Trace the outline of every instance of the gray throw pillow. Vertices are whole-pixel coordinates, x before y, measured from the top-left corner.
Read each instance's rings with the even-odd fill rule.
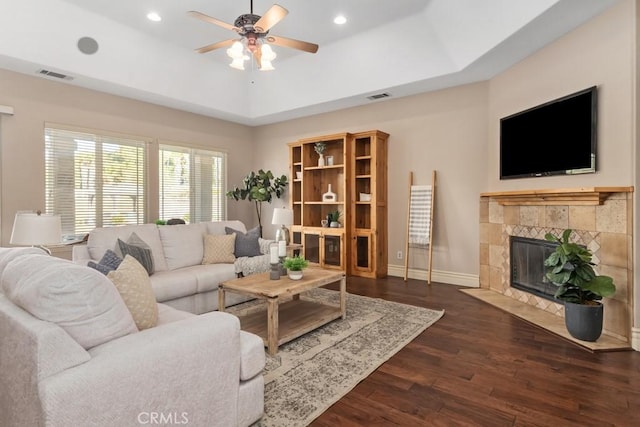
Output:
[[[151,249],[136,233],[132,233],[130,237],[125,242],[118,238],[118,245],[123,257],[124,258],[128,254],[135,258],[145,269],[150,276],[154,271],[154,263]]]
[[[86,265],[97,270],[106,275],[111,271],[116,270],[119,266],[123,260],[112,250],[107,250],[101,259],[98,263],[91,261]]]
[[[111,271],[116,270],[112,268],[111,267],[99,264],[92,261],[91,261],[89,262],[88,262],[87,266],[92,268],[100,272],[105,275],[106,275]]]
[[[260,234],[260,228],[259,226],[247,231],[247,234],[229,227],[225,227],[226,234],[236,234],[234,254],[236,258],[245,256],[250,257],[261,255],[259,242]]]

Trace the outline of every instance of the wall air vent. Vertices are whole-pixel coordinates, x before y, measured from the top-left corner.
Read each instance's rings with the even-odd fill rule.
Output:
[[[367,97],[367,99],[372,100],[376,100],[392,96],[388,93],[380,93],[378,94],[372,95]]]
[[[36,72],[39,74],[60,79],[68,80],[72,80],[74,78],[73,77],[63,74],[48,70],[44,69],[41,69]]]

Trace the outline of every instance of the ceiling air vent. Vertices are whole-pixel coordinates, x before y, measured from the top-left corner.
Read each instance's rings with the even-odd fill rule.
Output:
[[[392,96],[388,93],[380,93],[378,94],[372,95],[367,97],[367,99],[372,100],[376,100]]]
[[[74,78],[73,77],[63,74],[48,70],[44,69],[41,69],[36,72],[39,74],[60,79],[68,80],[72,80]]]

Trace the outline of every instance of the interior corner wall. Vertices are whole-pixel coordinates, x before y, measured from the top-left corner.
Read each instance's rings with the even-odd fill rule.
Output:
[[[622,0],[601,14],[492,79],[489,86],[489,172],[486,191],[502,191],[530,189],[592,187],[601,186],[634,186],[634,224],[640,222],[640,205],[637,194],[640,180],[637,169],[640,160],[637,150],[637,124],[638,77],[637,26],[640,18],[636,9],[637,0]],[[597,172],[592,174],[516,179],[500,181],[498,173],[499,167],[499,119],[503,117],[594,85],[598,86]],[[640,271],[637,267],[639,262],[640,234],[634,225],[633,234],[634,283],[633,287],[635,335],[633,341],[635,349],[640,348]]]
[[[228,153],[227,178],[231,186],[241,182],[253,160],[252,131],[250,127],[103,93],[46,79],[42,77],[30,76],[0,69],[0,98],[4,104],[13,106],[15,115],[3,117],[0,131],[1,151],[0,161],[1,169],[0,244],[8,247],[15,211],[20,210],[44,209],[45,202],[44,133],[45,121],[78,127],[152,138],[155,142],[162,140],[224,150]],[[149,222],[158,218],[158,165],[149,163],[148,174],[150,194],[146,202],[149,207]],[[258,224],[250,204],[227,201],[228,217],[241,220],[249,226]]]
[[[256,141],[256,167],[270,168],[275,174],[288,173],[288,143],[302,138],[344,132],[356,132],[376,129],[389,133],[388,150],[388,246],[390,273],[404,270],[404,259],[396,259],[397,252],[405,250],[409,171],[413,171],[415,184],[431,184],[432,170],[437,170],[437,191],[435,203],[433,261],[433,271],[449,275],[453,283],[470,279],[477,283],[479,259],[478,238],[479,234],[478,215],[479,192],[483,192],[487,174],[487,82],[481,82],[428,93],[386,101],[256,128],[254,137]],[[411,249],[410,268],[425,271],[427,264],[427,250]],[[270,228],[267,233],[274,233],[276,229]]]

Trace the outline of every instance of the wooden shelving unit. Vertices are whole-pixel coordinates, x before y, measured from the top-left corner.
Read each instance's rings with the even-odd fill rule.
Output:
[[[303,139],[289,144],[291,187],[291,207],[294,211],[293,242],[302,244],[305,258],[323,267],[341,269],[349,274],[370,277],[384,277],[387,273],[387,145],[388,134],[376,130],[354,134],[343,133]],[[322,223],[330,212],[339,210],[341,215],[339,228],[322,227]],[[319,141],[327,145],[324,153],[325,165],[318,165],[319,156],[315,150],[315,145]],[[336,201],[323,201],[323,194],[330,190],[336,194]],[[360,193],[369,195],[368,200],[361,200]],[[328,157],[332,157],[332,163],[328,164]]]

